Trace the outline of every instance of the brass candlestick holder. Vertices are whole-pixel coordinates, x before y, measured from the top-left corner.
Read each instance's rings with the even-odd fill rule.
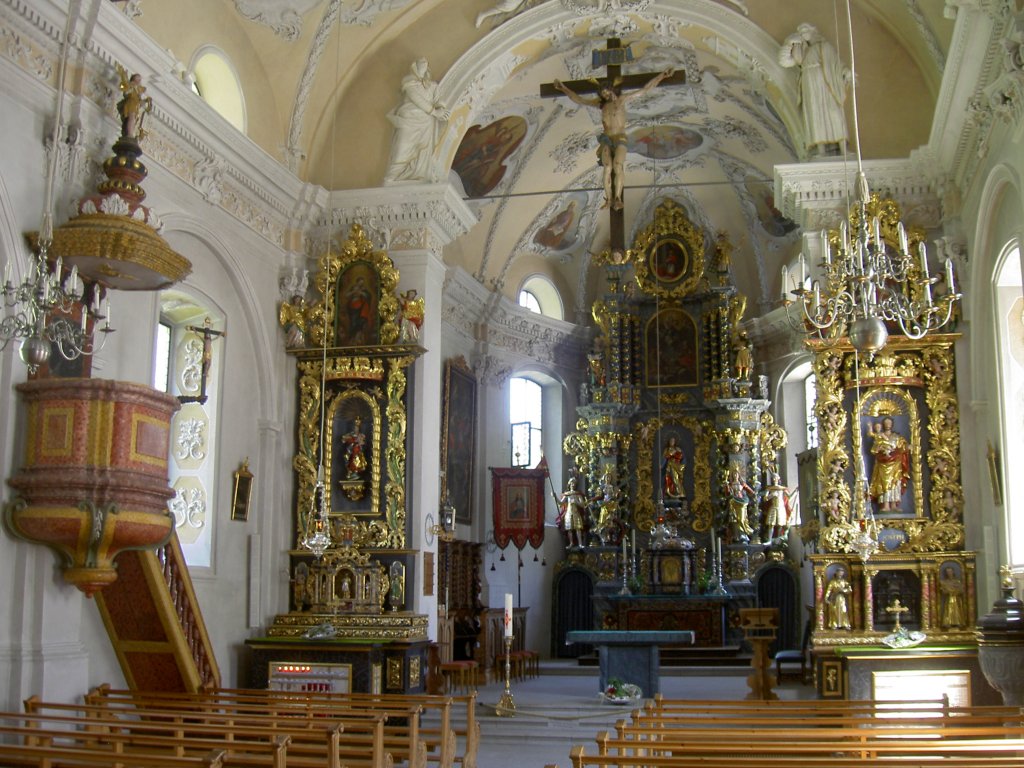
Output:
[[[514,716],[516,707],[513,695],[510,686],[511,664],[511,650],[513,638],[510,634],[504,637],[505,649],[505,684],[504,691],[499,699],[496,709],[496,716]]]

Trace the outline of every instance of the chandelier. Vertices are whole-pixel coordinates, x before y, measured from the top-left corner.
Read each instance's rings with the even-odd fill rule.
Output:
[[[9,262],[5,268],[2,290],[5,314],[0,321],[0,350],[5,350],[12,340],[21,339],[20,356],[31,374],[48,361],[54,345],[64,359],[71,360],[100,351],[111,332],[109,298],[103,298],[97,285],[88,286],[78,276],[77,265],[69,271],[63,269],[62,259],[58,258],[51,269],[47,256],[49,241],[41,236],[38,252],[33,261],[27,276],[19,285],[12,284]],[[94,338],[97,328],[101,333],[99,339]]]
[[[888,325],[897,326],[907,338],[918,339],[948,323],[961,296],[955,289],[952,260],[945,259],[945,287],[941,296],[933,296],[933,286],[940,278],[929,274],[927,250],[923,242],[918,243],[917,254],[912,254],[904,224],[882,211],[877,197],[871,194],[863,168],[857,106],[857,85],[850,4],[846,1],[852,81],[852,109],[856,147],[856,196],[849,219],[841,225],[838,234],[822,232],[822,279],[809,283],[806,257],[802,252],[798,261],[799,276],[794,287],[789,289],[791,277],[786,267],[782,267],[782,298],[788,316],[793,303],[799,304],[799,318],[789,318],[817,338],[834,340],[846,334],[853,348],[870,356],[882,349],[888,340]]]
[[[5,265],[2,289],[4,314],[0,322],[0,351],[5,350],[12,340],[21,339],[20,356],[32,374],[49,360],[54,345],[65,359],[72,360],[99,352],[111,332],[109,300],[99,286],[79,278],[77,265],[65,271],[62,258],[57,258],[51,267],[48,253],[53,241],[52,207],[54,182],[60,141],[68,51],[68,38],[72,17],[69,13],[61,48],[57,86],[57,103],[46,176],[41,230],[39,234],[36,253],[25,278],[18,284],[12,284],[10,262]],[[98,330],[103,334],[97,340],[94,333]]]

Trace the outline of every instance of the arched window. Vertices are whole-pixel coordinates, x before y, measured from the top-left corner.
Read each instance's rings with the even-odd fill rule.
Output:
[[[195,79],[194,90],[217,112],[242,133],[246,133],[246,110],[242,91],[237,73],[228,58],[219,50],[211,46],[205,46],[196,52],[191,69]]]
[[[511,430],[511,466],[516,467],[535,467],[542,456],[543,420],[543,388],[539,383],[527,378],[515,377],[510,380],[510,399],[509,418]]]
[[[524,280],[519,293],[519,304],[537,313],[560,320],[564,319],[562,300],[555,286],[547,277],[540,275],[534,275]]]
[[[1024,460],[1024,302],[1019,247],[1017,243],[1011,243],[1006,247],[997,267],[994,280],[1000,385],[1004,448],[1003,468],[1019,468]],[[1010,557],[1012,563],[1024,563],[1024,486],[1016,482],[1002,482],[1008,529]]]
[[[212,565],[212,513],[217,497],[215,439],[219,408],[219,385],[223,344],[211,337],[208,346],[203,331],[207,326],[216,333],[224,328],[222,316],[195,297],[182,291],[171,289],[161,293],[161,312],[158,325],[153,380],[154,387],[186,400],[172,420],[169,478],[176,495],[167,503],[175,517],[176,530],[187,562],[190,566],[208,567]]]

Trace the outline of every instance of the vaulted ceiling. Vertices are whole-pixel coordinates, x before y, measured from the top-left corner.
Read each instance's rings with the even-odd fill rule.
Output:
[[[591,52],[613,35],[631,44],[635,59],[623,71],[654,72],[671,66],[687,75],[685,85],[664,86],[629,104],[626,210],[626,238],[649,222],[655,205],[667,196],[677,200],[709,235],[724,231],[734,246],[733,271],[738,287],[764,309],[778,290],[778,267],[799,249],[800,231],[776,209],[772,195],[773,166],[806,160],[800,126],[796,71],[779,64],[781,42],[803,22],[813,23],[850,63],[845,0],[337,0],[177,0],[173,3],[144,2],[139,25],[187,65],[205,44],[219,48],[236,68],[245,99],[248,138],[304,179],[331,189],[362,189],[382,186],[394,130],[387,114],[401,102],[401,81],[415,59],[426,57],[451,117],[440,139],[439,158],[449,178],[471,201],[480,223],[445,251],[445,260],[511,296],[527,275],[548,274],[566,299],[566,319],[582,319],[591,294],[589,259],[608,245],[607,215],[601,208],[601,174],[595,158],[598,111],[538,95],[541,83],[603,74],[591,69]],[[928,141],[954,22],[944,17],[945,0],[851,0],[860,128],[864,158],[903,158]]]

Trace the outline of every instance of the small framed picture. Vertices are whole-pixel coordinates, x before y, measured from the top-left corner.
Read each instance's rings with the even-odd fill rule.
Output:
[[[242,465],[233,475],[234,480],[231,513],[231,520],[247,521],[248,517],[252,486],[253,476],[248,467],[248,459],[246,458]]]

